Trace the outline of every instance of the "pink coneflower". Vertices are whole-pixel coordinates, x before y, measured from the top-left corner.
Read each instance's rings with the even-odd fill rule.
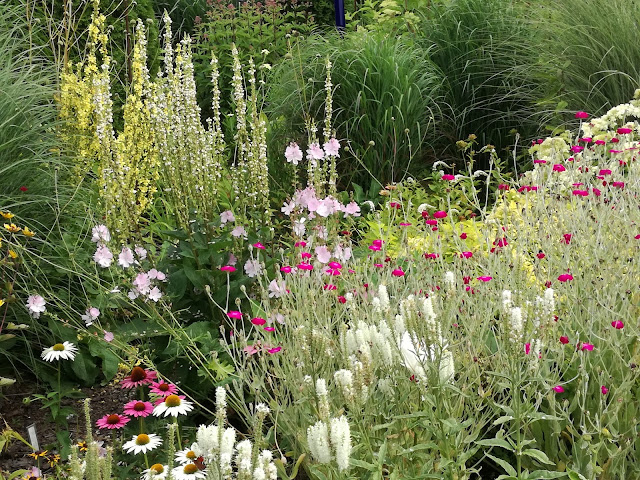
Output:
[[[160,380],[159,382],[155,382],[150,385],[150,393],[163,397],[178,393],[178,389],[176,385]]]
[[[624,324],[623,322],[619,320],[616,320],[611,322],[612,327],[616,329],[622,329],[624,328]]]
[[[226,313],[228,317],[234,319],[241,319],[242,317],[242,313],[239,311],[230,311]]]
[[[143,385],[152,383],[156,380],[157,376],[156,371],[146,370],[141,367],[137,366],[132,369],[132,370],[129,376],[125,377],[122,381],[122,388],[134,388]]]
[[[564,393],[565,391],[565,390],[562,386],[558,385],[552,388],[554,392],[559,393]]]
[[[225,265],[220,268],[221,271],[229,273],[232,273],[236,271],[236,268],[230,265]]]
[[[573,280],[575,278],[570,274],[562,274],[558,276],[558,281],[563,282],[565,282]]]
[[[150,415],[153,411],[153,406],[150,402],[146,401],[133,400],[124,405],[124,414],[134,417],[146,417]]]
[[[118,429],[122,428],[130,421],[129,417],[122,415],[114,414],[109,415],[105,415],[100,419],[96,421],[96,425],[97,425],[99,429]]]

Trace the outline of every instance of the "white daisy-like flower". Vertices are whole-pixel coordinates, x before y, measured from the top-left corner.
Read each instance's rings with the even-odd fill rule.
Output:
[[[201,456],[199,447],[197,443],[193,443],[191,446],[175,453],[175,462],[181,465],[185,465],[189,463],[193,463],[197,458]]]
[[[143,475],[141,476],[141,480],[163,480],[167,478],[168,472],[168,468],[166,465],[158,464],[154,464],[148,469],[143,471]]]
[[[206,476],[206,472],[199,470],[198,466],[192,463],[176,467],[171,471],[171,475],[173,480],[185,480],[204,479]]]
[[[41,356],[43,360],[50,362],[61,359],[67,360],[73,360],[78,349],[73,343],[66,341],[65,342],[56,344],[43,350]]]
[[[140,453],[146,453],[153,450],[157,447],[162,444],[162,439],[156,434],[144,434],[134,435],[131,440],[123,444],[123,450],[129,453],[137,454]]]
[[[176,417],[181,414],[185,414],[185,415],[193,409],[193,403],[184,399],[183,397],[173,394],[166,397],[162,402],[155,406],[153,413],[154,416],[162,416],[166,417],[170,415]]]

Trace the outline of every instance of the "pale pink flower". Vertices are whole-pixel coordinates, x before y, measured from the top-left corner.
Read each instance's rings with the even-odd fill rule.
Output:
[[[36,319],[39,318],[40,314],[46,312],[46,302],[42,296],[38,295],[30,295],[27,301],[26,306],[30,313],[31,317]]]
[[[100,314],[99,308],[91,307],[86,310],[85,315],[82,315],[81,318],[85,323],[87,327],[91,326],[95,320],[97,320]]]
[[[305,220],[303,217],[302,219],[295,221],[293,226],[293,230],[294,234],[300,237],[300,236],[304,235],[306,231]]]
[[[339,152],[340,146],[339,141],[335,138],[332,137],[330,140],[323,145],[326,155],[329,156],[340,157]]]
[[[285,155],[286,161],[293,164],[293,165],[297,165],[301,161],[303,157],[303,153],[299,146],[295,142],[291,142],[285,151]]]
[[[358,204],[354,201],[353,201],[348,204],[344,206],[343,206],[342,210],[345,215],[345,219],[348,215],[359,216],[360,216],[360,208]]]
[[[286,285],[284,281],[276,281],[275,279],[270,282],[268,287],[269,293],[269,298],[279,298],[287,293]]]
[[[236,226],[231,232],[231,235],[237,238],[242,237],[246,239],[248,235],[244,227],[239,225],[240,226]]]
[[[292,201],[288,203],[285,202],[282,208],[281,207],[281,212],[288,216],[292,215],[291,214],[294,210],[296,206],[296,202]]]
[[[91,242],[103,244],[109,242],[111,239],[110,233],[108,229],[105,225],[100,224],[92,228],[92,237]]]
[[[139,259],[142,260],[146,259],[147,255],[147,250],[140,246],[136,246],[134,250]]]
[[[108,268],[111,264],[113,260],[113,255],[108,248],[104,245],[99,245],[93,257],[93,259],[97,264],[103,268]]]
[[[151,279],[147,273],[139,273],[136,277],[132,283],[138,293],[145,295],[149,293],[151,286]]]
[[[329,262],[331,257],[331,253],[326,246],[322,245],[324,246],[319,246],[315,248],[315,252],[319,261],[322,263],[327,263]]]
[[[148,295],[148,298],[153,301],[156,302],[162,297],[162,294],[158,287],[153,287],[150,291]]]
[[[310,145],[307,151],[307,159],[314,161],[317,160],[322,160],[324,157],[324,151],[320,147],[318,143],[314,143]]]
[[[244,268],[246,275],[252,278],[257,276],[261,274],[262,268],[259,260],[255,259],[250,259],[245,263]]]
[[[133,251],[127,247],[123,247],[119,255],[118,260],[118,264],[124,268],[127,268],[137,263],[134,257]]]
[[[229,210],[226,210],[220,214],[221,225],[223,225],[227,223],[228,222],[234,222],[235,220],[234,214]]]
[[[104,333],[104,337],[103,337],[105,341],[109,342],[113,341],[114,337],[114,334],[111,332],[107,331],[103,331]]]

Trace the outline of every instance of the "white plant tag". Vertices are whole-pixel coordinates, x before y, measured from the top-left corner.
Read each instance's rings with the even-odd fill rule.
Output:
[[[29,437],[31,446],[33,447],[34,451],[39,451],[40,449],[38,440],[36,430],[35,424],[30,424],[32,425],[27,426],[27,430]]]

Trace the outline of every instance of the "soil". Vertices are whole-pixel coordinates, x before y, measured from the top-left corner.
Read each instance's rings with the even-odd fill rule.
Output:
[[[23,399],[31,397],[37,393],[46,393],[37,390],[35,384],[15,384],[10,387],[4,388],[0,397],[0,431],[11,428],[29,441],[27,429],[31,424],[35,424],[40,450],[49,450],[48,454],[57,453],[58,441],[55,432],[62,428],[55,424],[48,409],[43,409],[39,399],[24,404]],[[71,407],[74,412],[68,419],[66,430],[70,431],[71,445],[85,439],[85,421],[82,404],[85,397],[91,398],[91,419],[94,427],[93,434],[95,440],[110,443],[111,433],[102,434],[95,426],[95,421],[107,414],[120,413],[125,402],[134,398],[135,390],[122,390],[119,385],[107,385],[80,389],[83,398],[64,398],[61,405]],[[27,454],[34,453],[28,446],[15,439],[5,452],[0,452],[0,474],[24,469],[28,470],[37,462]],[[47,462],[41,460],[40,465],[43,475],[53,471]]]

